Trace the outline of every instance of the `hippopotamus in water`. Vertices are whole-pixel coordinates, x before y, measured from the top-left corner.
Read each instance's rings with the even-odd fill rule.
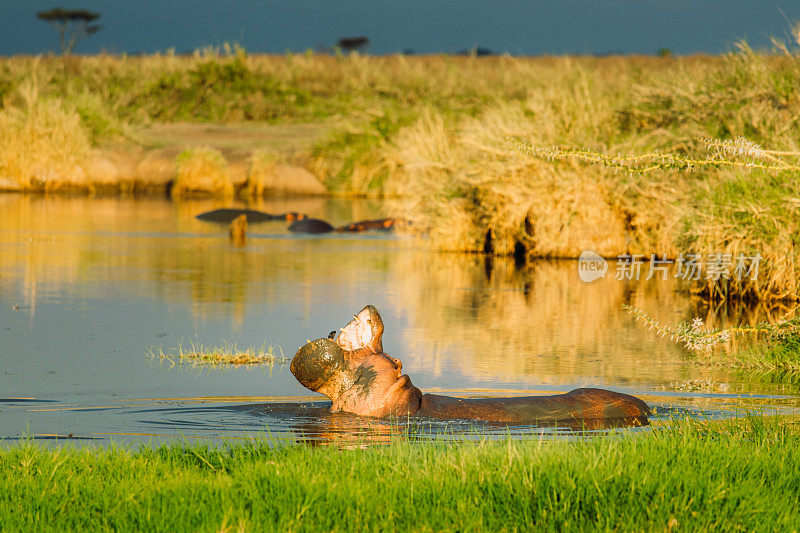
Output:
[[[313,233],[311,234],[328,233],[334,231],[333,226],[323,220],[311,218],[306,218],[294,222],[288,227],[289,231],[297,233]]]
[[[289,221],[302,220],[308,218],[305,214],[293,212],[289,212],[280,214],[272,214],[251,209],[229,208],[225,208],[206,212],[196,215],[197,219],[210,222],[225,223],[230,223],[239,216],[245,215],[249,223],[255,223],[268,221],[283,220]]]
[[[384,325],[376,308],[369,304],[343,328],[336,339],[326,338],[311,341],[299,349],[291,363],[291,372],[305,387],[325,395],[332,401],[331,412],[343,411],[363,416],[377,417],[398,416],[419,416],[442,419],[466,419],[513,424],[518,424],[587,421],[587,426],[598,420],[610,420],[636,425],[647,424],[651,411],[643,401],[630,395],[594,388],[582,388],[560,395],[478,399],[467,399],[422,393],[402,371],[402,363],[383,352],[382,339]]]
[[[401,219],[385,218],[383,219],[365,220],[354,222],[336,229],[337,232],[362,232],[370,230],[381,230],[388,231],[399,225],[406,224],[408,222]]]

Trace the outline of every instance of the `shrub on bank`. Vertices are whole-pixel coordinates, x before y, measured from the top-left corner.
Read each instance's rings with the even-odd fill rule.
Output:
[[[185,150],[177,157],[177,168],[176,177],[170,193],[175,197],[198,195],[232,196],[234,191],[233,185],[227,171],[227,162],[220,151],[209,147],[198,147]]]
[[[54,190],[86,186],[86,176],[83,166],[86,162],[90,147],[90,140],[76,111],[66,108],[58,99],[40,98],[37,86],[31,82],[20,87],[16,100],[0,110],[0,188],[20,190]]]

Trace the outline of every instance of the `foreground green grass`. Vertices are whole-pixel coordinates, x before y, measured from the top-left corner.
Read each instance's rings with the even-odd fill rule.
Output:
[[[518,441],[444,444],[394,444],[387,447],[347,450],[302,446],[271,447],[262,442],[217,450],[203,445],[175,445],[154,449],[47,450],[26,442],[0,452],[0,523],[3,530],[67,529],[176,530],[396,530],[543,529],[554,530],[620,529],[625,530],[797,530],[800,519],[800,428],[794,420],[751,417],[744,420],[711,424],[684,422],[648,433],[565,442]]]

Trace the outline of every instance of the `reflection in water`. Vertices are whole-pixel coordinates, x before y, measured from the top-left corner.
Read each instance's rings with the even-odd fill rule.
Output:
[[[454,363],[465,373],[492,379],[517,380],[522,376],[531,376],[538,383],[554,385],[568,383],[575,385],[604,384],[630,386],[643,382],[660,383],[700,376],[709,381],[737,381],[735,373],[720,368],[684,366],[690,353],[667,339],[658,339],[621,310],[625,303],[645,310],[663,323],[676,323],[701,315],[711,327],[725,327],[769,319],[782,310],[764,304],[709,307],[690,295],[674,279],[631,282],[618,281],[611,276],[589,283],[580,282],[574,262],[540,260],[520,269],[512,261],[495,260],[491,274],[487,276],[480,256],[457,254],[399,254],[394,265],[401,287],[397,306],[412,315],[400,352],[407,368],[419,369],[437,376],[446,376]]]
[[[580,282],[574,261],[535,261],[520,267],[511,260],[496,258],[488,269],[483,256],[435,253],[387,234],[301,236],[289,234],[286,221],[250,224],[246,247],[232,246],[225,227],[196,220],[196,213],[229,206],[216,200],[195,200],[176,203],[160,199],[51,198],[44,196],[0,195],[0,322],[2,338],[0,388],[4,397],[17,399],[14,405],[0,403],[0,435],[18,435],[29,425],[32,433],[64,435],[135,433],[208,435],[263,432],[281,423],[272,406],[252,406],[239,409],[177,406],[175,412],[134,409],[125,403],[136,397],[263,396],[298,398],[307,394],[284,367],[266,371],[208,369],[199,374],[149,363],[142,353],[150,346],[174,347],[182,340],[217,344],[228,338],[244,346],[276,343],[288,357],[308,338],[324,337],[368,302],[379,307],[387,327],[383,344],[422,390],[447,389],[473,396],[481,388],[501,396],[516,390],[567,391],[582,385],[601,386],[639,395],[656,394],[676,383],[723,383],[728,393],[797,394],[798,381],[774,374],[768,376],[687,363],[690,353],[666,339],[655,338],[620,309],[623,304],[634,305],[667,324],[700,316],[712,327],[774,320],[792,310],[774,306],[708,305],[692,298],[674,279],[626,282],[613,279],[613,264],[607,277],[591,283]],[[315,199],[268,199],[247,207],[269,212],[300,211],[335,224],[384,216],[380,202]],[[289,433],[327,435],[323,440],[347,439],[356,434],[379,442],[396,434],[385,423],[319,413],[310,418],[282,413],[295,421]],[[45,398],[67,407],[80,405],[84,411],[47,411],[24,404],[21,398]],[[696,408],[713,404],[713,397],[698,397]],[[521,429],[539,434],[543,428]],[[469,427],[449,425],[462,432]]]
[[[124,442],[136,445],[168,442],[176,438],[221,441],[256,439],[277,443],[295,442],[351,448],[387,444],[398,441],[427,442],[437,440],[470,440],[518,438],[558,439],[602,435],[612,432],[632,432],[649,431],[649,427],[631,426],[626,427],[600,421],[552,424],[539,426],[512,426],[464,420],[437,420],[413,417],[390,420],[373,419],[345,413],[330,413],[328,401],[270,402],[256,401],[242,404],[239,397],[174,401],[170,399],[140,400],[131,404],[107,407],[98,411],[114,410],[114,424],[103,431],[87,431],[83,434],[34,432],[28,434],[0,435],[0,443],[14,443],[27,438],[53,443],[68,441]],[[702,420],[735,417],[754,411],[768,414],[793,413],[790,398],[765,397],[742,404],[729,397],[712,396],[709,402],[698,404],[697,399],[683,395],[674,395],[668,398],[645,397],[656,410],[650,421],[659,427],[673,419],[690,417]],[[21,400],[8,398],[0,402],[0,409],[19,406]],[[82,407],[74,406],[57,409],[70,414]],[[789,400],[790,406],[780,407]]]

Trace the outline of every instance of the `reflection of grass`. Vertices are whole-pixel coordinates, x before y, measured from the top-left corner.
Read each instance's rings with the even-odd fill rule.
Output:
[[[50,449],[26,443],[0,450],[0,522],[9,530],[27,530],[37,517],[46,517],[52,529],[243,530],[300,531],[310,524],[317,530],[384,530],[534,530],[545,524],[552,530],[762,530],[767,523],[775,531],[795,529],[800,517],[795,495],[800,481],[800,470],[789,465],[800,463],[800,427],[796,420],[751,416],[740,420],[709,423],[686,420],[649,432],[564,441],[523,440],[421,443],[396,441],[390,446],[348,451],[334,447],[280,446],[264,441],[219,446],[179,443],[157,448]]]
[[[277,363],[282,363],[286,361],[282,348],[270,346],[263,345],[259,348],[249,347],[243,350],[239,349],[235,342],[225,341],[219,346],[206,346],[202,344],[192,342],[187,348],[181,344],[176,348],[169,349],[165,351],[163,347],[151,347],[145,352],[150,358],[168,361],[174,364],[221,365],[257,365],[262,364],[271,366]]]

